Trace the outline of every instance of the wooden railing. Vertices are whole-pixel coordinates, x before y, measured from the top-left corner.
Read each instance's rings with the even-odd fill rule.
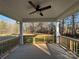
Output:
[[[76,39],[64,36],[61,36],[60,39],[60,44],[66,48],[66,49],[71,51],[77,55],[79,56],[79,39]]]
[[[9,51],[18,44],[19,44],[19,40],[18,37],[16,37],[11,39],[5,40],[0,41],[0,55],[2,55]]]
[[[24,36],[24,43],[35,43],[33,42],[37,43],[46,42],[51,43],[55,43],[56,42],[55,37],[54,35],[51,36],[47,38],[45,37],[39,38],[41,37],[34,37],[37,35],[33,36]]]

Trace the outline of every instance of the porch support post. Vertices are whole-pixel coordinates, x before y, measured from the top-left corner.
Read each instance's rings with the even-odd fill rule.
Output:
[[[64,18],[62,21],[62,36],[64,33]]]
[[[20,44],[23,45],[24,44],[23,39],[23,23],[24,22],[20,21]]]
[[[59,22],[56,22],[56,43],[60,44],[58,43],[60,43],[60,38],[59,27]]]

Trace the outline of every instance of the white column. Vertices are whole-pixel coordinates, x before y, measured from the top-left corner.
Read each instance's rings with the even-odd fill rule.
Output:
[[[60,42],[59,37],[60,37],[59,28],[59,22],[56,22],[56,43],[59,43]]]
[[[23,23],[24,22],[20,21],[20,44],[23,45],[24,44],[23,39]]]

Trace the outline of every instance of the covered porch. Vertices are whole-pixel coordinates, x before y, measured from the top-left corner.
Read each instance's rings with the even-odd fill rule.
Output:
[[[37,58],[35,59],[39,58],[38,59],[41,57],[41,58],[54,59],[52,58],[56,59],[54,58],[59,59],[65,59],[72,58],[70,59],[74,58],[72,59],[76,58],[74,56],[75,55],[78,58],[79,54],[79,40],[78,40],[79,38],[75,38],[79,36],[76,36],[75,23],[75,13],[77,13],[79,9],[79,1],[77,0],[72,0],[74,1],[70,0],[43,0],[45,1],[39,0],[30,0],[32,3],[29,4],[29,0],[16,0],[18,1],[14,0],[0,0],[0,14],[11,18],[15,20],[19,25],[19,36],[18,36],[15,38],[14,39],[12,43],[11,40],[5,41],[7,40],[1,41],[0,42],[0,47],[4,49],[2,49],[0,50],[0,54],[3,55],[5,51],[6,52],[7,52],[11,50],[13,49],[11,48],[15,48],[17,45],[21,45],[19,46],[15,49],[14,49],[15,51],[10,54],[12,55],[8,55],[8,56],[4,58],[5,57],[1,57],[1,58],[8,59],[17,59],[17,58],[21,59],[25,58],[25,59],[29,58],[27,59],[35,58],[33,59]],[[49,53],[54,55],[49,56],[39,49],[34,45],[29,44],[25,44],[26,42],[25,43],[25,38],[28,38],[26,37],[28,36],[24,35],[23,31],[24,33],[23,27],[23,23],[28,23],[30,22],[50,22],[54,23],[54,33],[52,35],[52,43],[51,41],[52,46],[53,48],[51,48],[52,53],[49,52]],[[72,22],[72,30],[71,34],[73,35],[70,35],[64,32],[64,31],[66,28],[64,23],[66,19],[65,18],[69,16],[71,16]],[[72,52],[70,53],[74,54],[74,55],[71,55],[74,57],[65,56],[64,57],[64,53],[62,57],[62,53],[63,53],[65,52],[59,53],[55,50],[56,47],[53,47],[53,46],[56,46],[60,48],[60,51],[63,51],[64,48],[67,52]],[[33,33],[32,38],[33,36],[33,44],[36,44],[36,40],[38,37],[40,33]],[[44,44],[46,45],[45,48],[47,45],[48,49],[49,51],[50,49],[50,47],[49,49],[48,44],[51,45],[45,40],[45,36],[44,35],[43,40]],[[41,11],[41,9],[45,9],[46,8],[42,8],[46,6],[51,6],[50,9]],[[34,7],[35,4],[36,8],[39,4],[40,8],[39,10],[39,8],[35,9]],[[33,11],[34,11],[35,11],[34,14],[28,14]],[[69,30],[66,31],[69,33]],[[40,46],[43,48],[45,47]],[[9,46],[9,48],[6,47]],[[43,49],[46,50],[47,50],[47,49]],[[32,4],[33,6],[31,6]],[[69,26],[68,24],[67,26]],[[61,45],[61,49],[60,47]],[[57,56],[58,54],[58,58]]]

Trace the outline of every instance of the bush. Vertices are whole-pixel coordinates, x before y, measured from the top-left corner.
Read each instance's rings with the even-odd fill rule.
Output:
[[[33,43],[33,39],[31,38],[27,38],[26,41],[28,43]]]
[[[24,43],[33,43],[33,37],[29,37],[25,36],[24,39]]]

